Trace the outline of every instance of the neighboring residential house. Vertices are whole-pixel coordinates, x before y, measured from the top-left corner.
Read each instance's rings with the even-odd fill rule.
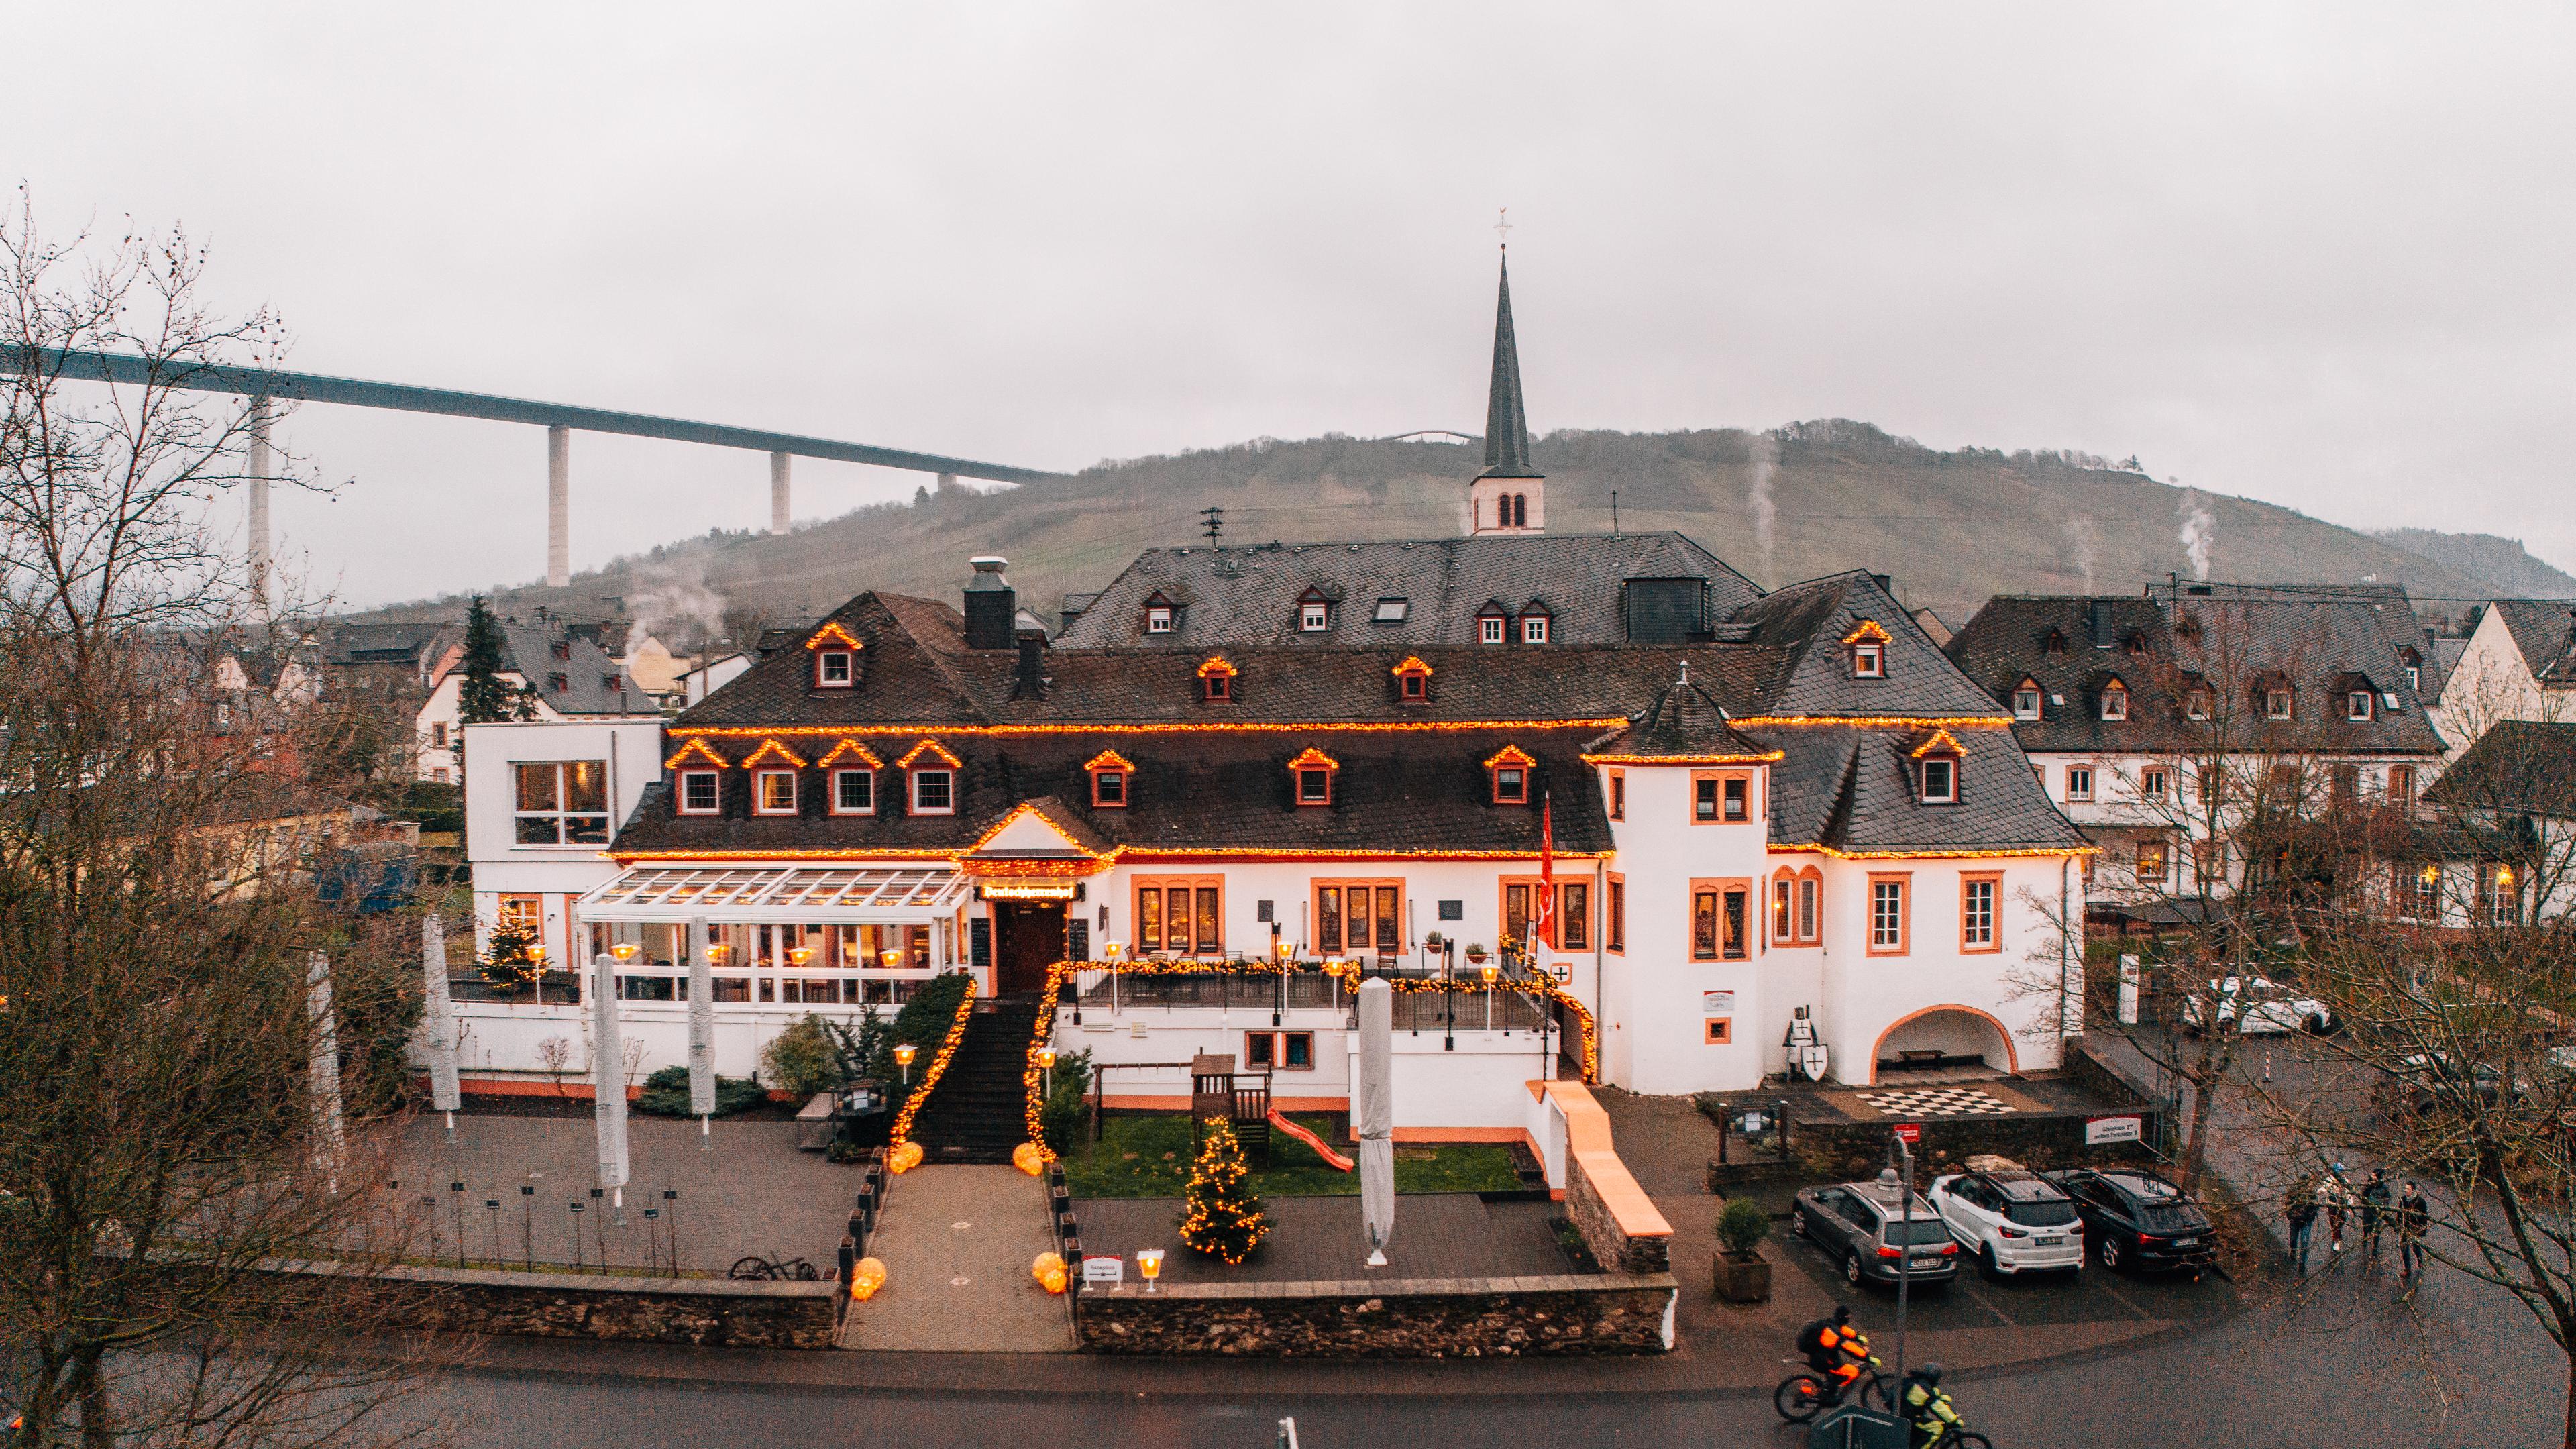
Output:
[[[976,558],[958,606],[877,592],[858,595],[666,723],[650,774],[629,765],[633,726],[500,726],[470,731],[469,801],[519,789],[509,838],[483,803],[472,808],[478,921],[514,910],[570,955],[630,946],[618,994],[645,1071],[684,1059],[684,987],[698,922],[714,944],[718,1070],[749,1072],[763,1040],[811,1010],[846,1018],[900,1001],[938,971],[969,969],[985,992],[1032,1004],[1057,984],[1055,1041],[1113,1067],[1105,1090],[1125,1106],[1186,1103],[1194,1055],[1218,1052],[1272,1072],[1277,1099],[1333,1111],[1351,1095],[1350,985],[1360,971],[1477,977],[1471,955],[1435,952],[1435,937],[1493,954],[1495,992],[1399,994],[1397,1121],[1409,1132],[1507,1131],[1525,1120],[1530,1078],[1579,1074],[1654,1093],[1753,1088],[1789,1066],[1793,1023],[1812,1029],[1840,1079],[1861,1084],[1923,1065],[2053,1068],[2082,1010],[2074,974],[2035,989],[2086,846],[2036,782],[2004,716],[1918,627],[1881,578],[1855,570],[1766,593],[1681,534],[1550,535],[1521,413],[1504,303],[1484,472],[1467,487],[1477,533],[1394,543],[1158,548],[1139,556],[1052,642],[1019,607],[1000,558]],[[1187,975],[1213,957],[1279,966],[1232,980]],[[474,1005],[478,1041],[530,1036],[483,1020],[528,1008]],[[515,862],[534,849],[556,873],[541,891]],[[493,1058],[483,1070],[534,1072],[534,1058]]]
[[[648,630],[637,628],[629,634],[627,648],[620,661],[632,686],[669,704],[683,703],[683,678],[690,666],[687,660],[675,655]]]
[[[2431,818],[2417,834],[2415,855],[2390,862],[2388,887],[2395,915],[2429,925],[2458,928],[2494,921],[2532,921],[2562,918],[2576,905],[2576,721],[2496,720],[2424,796]]]
[[[321,666],[332,688],[402,699],[417,699],[429,692],[451,651],[461,645],[462,625],[451,620],[379,623],[334,623],[321,633]]]
[[[2204,893],[2223,894],[2242,878],[2243,855],[2233,839],[2247,810],[2281,807],[2310,815],[2363,803],[2410,804],[2440,769],[2441,742],[2417,696],[2427,649],[2402,589],[2323,589],[2177,582],[2138,596],[2005,596],[1985,604],[1952,640],[1947,653],[2004,708],[2042,786],[2100,850],[2087,875],[2087,897],[2097,917]],[[2229,789],[2204,793],[2204,778],[2224,778]]]
[[[683,707],[697,704],[751,668],[752,658],[747,652],[732,652],[715,657],[689,667],[681,677],[679,702]]]
[[[2498,599],[2477,609],[2465,640],[2456,641],[2456,661],[2449,664],[2437,704],[2437,720],[2453,755],[2469,749],[2492,724],[2509,719],[2541,721],[2576,720],[2576,600]]]
[[[595,719],[658,716],[659,704],[649,693],[632,687],[621,665],[585,634],[556,626],[525,625],[512,621],[502,624],[504,667],[499,676],[514,689],[524,689],[532,717],[537,720]],[[460,641],[415,716],[419,779],[444,782],[459,779],[459,700],[463,678]]]

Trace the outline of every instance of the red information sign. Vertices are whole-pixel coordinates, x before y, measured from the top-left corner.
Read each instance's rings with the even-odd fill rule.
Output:
[[[1920,1123],[1904,1123],[1896,1125],[1893,1129],[1895,1136],[1910,1145],[1919,1143],[1922,1129]]]

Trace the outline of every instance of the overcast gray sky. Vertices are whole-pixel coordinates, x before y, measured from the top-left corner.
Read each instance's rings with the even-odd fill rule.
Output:
[[[1678,429],[1847,415],[1938,446],[2078,447],[2349,523],[2494,530],[2576,567],[2568,442],[2576,422],[2576,10],[2372,5],[2282,6],[1143,6],[488,7],[0,5],[13,60],[0,174],[25,178],[51,227],[181,222],[213,246],[216,295],[284,313],[303,369],[755,425],[1051,468],[1270,436],[1481,427],[1496,208],[1508,206],[1532,426]],[[321,582],[362,603],[542,575],[544,440],[535,429],[313,407],[292,422],[291,445],[347,487],[336,500],[281,499],[278,525]],[[757,455],[583,436],[574,443],[575,567],[691,532],[766,523],[766,461]],[[910,492],[915,476],[800,461],[800,517]]]

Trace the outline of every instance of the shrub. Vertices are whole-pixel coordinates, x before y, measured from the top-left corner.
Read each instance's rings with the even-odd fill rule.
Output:
[[[839,1087],[845,1079],[842,1061],[833,1034],[819,1015],[809,1013],[771,1039],[761,1052],[761,1064],[771,1082],[791,1096],[801,1099]]]
[[[886,1033],[866,1074],[892,1081],[901,1079],[892,1055],[895,1045],[909,1042],[921,1050],[915,1061],[916,1082],[953,1023],[959,1004],[971,984],[972,977],[963,971],[946,973],[924,983],[896,1013],[890,1031]]]
[[[673,1065],[658,1070],[647,1077],[635,1106],[637,1111],[653,1115],[680,1117],[690,1116],[689,1069],[683,1065]],[[716,1116],[729,1116],[765,1102],[768,1094],[755,1080],[718,1076],[716,1082]]]
[[[1749,1200],[1739,1198],[1729,1201],[1718,1217],[1716,1230],[1728,1254],[1738,1257],[1749,1256],[1770,1233],[1771,1221],[1768,1212]]]
[[[1089,1105],[1087,1098],[1091,1073],[1091,1053],[1088,1049],[1059,1055],[1054,1067],[1053,1092],[1041,1105],[1040,1122],[1045,1145],[1060,1157],[1082,1141],[1088,1121]]]

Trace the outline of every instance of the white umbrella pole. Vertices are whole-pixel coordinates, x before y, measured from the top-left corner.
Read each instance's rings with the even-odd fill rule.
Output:
[[[1383,977],[1364,980],[1357,992],[1360,1033],[1359,1058],[1359,1170],[1361,1177],[1364,1232],[1370,1251],[1365,1263],[1372,1268],[1387,1265],[1385,1249],[1391,1238],[1395,1208],[1392,1165],[1391,987]]]
[[[689,999],[687,1016],[688,1034],[688,1060],[691,1111],[701,1118],[702,1150],[711,1150],[711,1114],[715,1105],[716,1085],[712,1058],[714,1026],[709,924],[704,918],[694,918],[689,922],[688,963]]]
[[[623,1050],[614,956],[604,951],[595,953],[592,988],[594,1008],[594,1095],[600,1182],[615,1194],[616,1225],[622,1226],[622,1187],[630,1177]]]

